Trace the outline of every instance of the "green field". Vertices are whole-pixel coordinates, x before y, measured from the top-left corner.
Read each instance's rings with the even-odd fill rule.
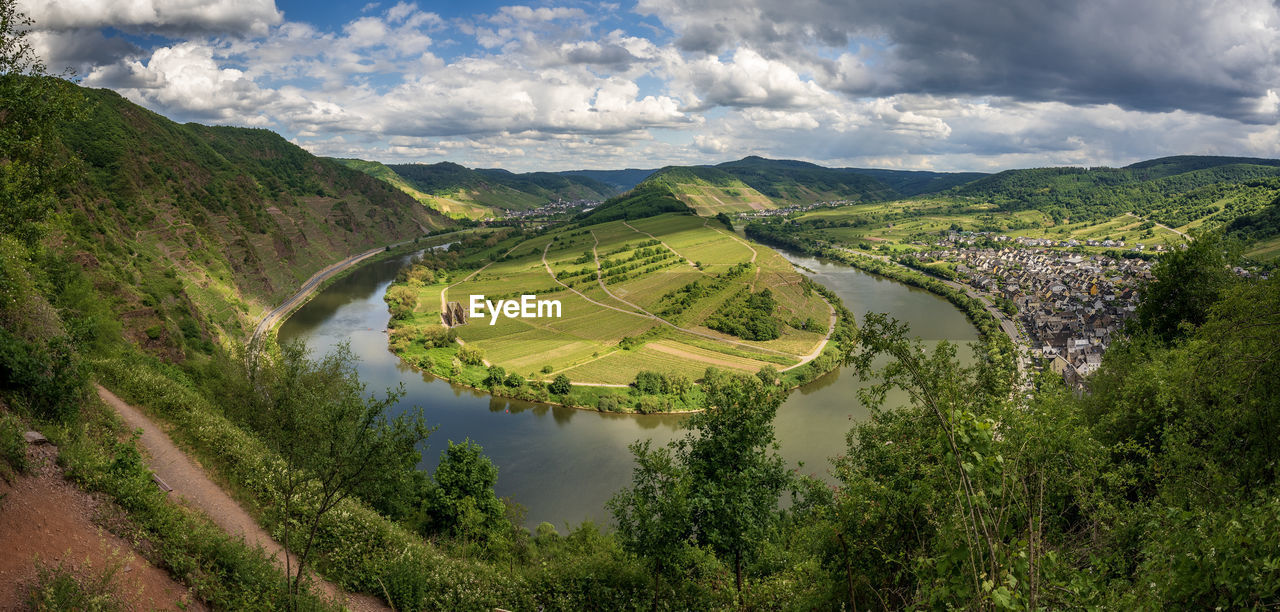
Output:
[[[492,324],[488,314],[456,328],[458,336],[469,347],[481,349],[488,362],[532,379],[549,380],[562,372],[576,383],[628,384],[641,369],[699,378],[709,365],[752,373],[767,365],[780,369],[802,363],[823,342],[832,310],[822,297],[805,289],[802,276],[782,257],[767,247],[752,245],[714,223],[691,215],[667,215],[627,222],[617,221],[580,228],[569,228],[528,239],[498,244],[488,266],[448,272],[447,278],[431,284],[409,283],[417,301],[411,319],[397,323],[396,335],[440,327],[442,302],[457,301],[468,309],[471,295],[484,295],[488,299],[515,299],[523,293],[561,302],[561,318],[499,318]],[[778,321],[779,337],[769,340],[747,340],[707,328],[705,320],[730,299],[756,287],[769,287],[776,305],[773,315]],[[663,297],[694,282],[721,284],[678,312],[659,314],[672,305]],[[792,319],[820,321],[822,331],[802,331],[784,324]],[[731,280],[717,280],[742,263],[751,266]],[[402,353],[411,362],[427,352],[411,346]],[[635,339],[621,347],[624,338]]]

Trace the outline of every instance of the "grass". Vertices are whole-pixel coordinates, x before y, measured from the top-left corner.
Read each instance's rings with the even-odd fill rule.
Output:
[[[82,610],[100,612],[108,612],[128,609],[121,597],[118,574],[125,562],[113,556],[105,566],[95,569],[87,562],[78,568],[62,560],[53,565],[37,559],[36,566],[36,576],[26,599],[28,609],[40,611]]]
[[[675,330],[647,315],[667,307],[661,297],[698,279],[708,283],[735,265],[753,260],[752,248],[735,236],[705,225],[702,219],[686,215],[667,215],[625,223],[617,221],[581,228],[568,228],[519,243],[511,242],[472,277],[447,289],[447,298],[469,308],[470,295],[509,299],[525,293],[562,302],[562,318],[523,319],[500,317],[491,325],[489,315],[457,329],[459,338],[484,352],[486,359],[513,372],[547,381],[563,371],[576,383],[628,384],[640,370],[658,367],[699,378],[709,364],[751,373],[766,364],[791,365],[818,345],[824,334],[798,331],[783,325],[783,337],[767,342],[747,342],[704,328],[703,321],[730,297],[749,289],[762,277],[776,295],[781,321],[811,317],[826,324],[830,310],[821,297],[803,291],[801,277],[780,255],[762,246],[754,247],[759,273],[754,270],[698,301],[672,320],[678,325],[713,337],[701,338]],[[439,326],[440,292],[446,283],[413,287],[418,299],[412,318],[395,324],[402,328]],[[601,287],[596,279],[596,265],[606,260],[641,266],[624,272],[626,280]],[[669,339],[666,352],[650,347],[619,351],[623,337],[641,337]],[[427,348],[412,343],[399,349],[412,364],[426,356]],[[564,282],[572,284],[575,292],[562,288],[547,270],[547,266]],[[434,358],[435,372],[448,373],[443,360]],[[704,258],[703,269],[694,268],[686,259]],[[668,248],[661,247],[648,233],[658,237]],[[466,273],[450,273],[457,280]]]

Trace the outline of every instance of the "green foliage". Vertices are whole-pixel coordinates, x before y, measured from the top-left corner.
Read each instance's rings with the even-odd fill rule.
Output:
[[[689,475],[689,497],[694,535],[698,544],[709,548],[731,563],[735,571],[737,589],[741,594],[743,582],[743,564],[754,558],[764,537],[774,525],[778,498],[789,479],[777,450],[772,422],[783,395],[763,386],[755,377],[730,374],[709,367],[703,383],[708,408],[690,417],[687,426],[693,431],[677,444],[677,452]]]
[[[1176,250],[1161,257],[1151,270],[1154,279],[1142,288],[1143,299],[1136,313],[1138,327],[1165,341],[1170,341],[1183,333],[1183,326],[1197,327],[1206,321],[1210,307],[1218,301],[1223,290],[1232,283],[1234,276],[1231,267],[1238,263],[1238,252],[1215,232],[1200,237],[1183,250]]]
[[[25,472],[28,466],[26,455],[27,444],[23,435],[26,429],[22,422],[15,416],[9,413],[0,412],[0,478],[9,483],[16,474],[20,474]]]
[[[786,160],[772,160],[751,156],[738,161],[719,164],[715,169],[743,182],[768,197],[781,201],[810,202],[819,199],[844,199],[858,201],[880,201],[899,197],[897,192],[879,180],[858,170],[827,168],[805,162]]]
[[[669,212],[693,214],[693,210],[677,198],[669,187],[662,184],[645,181],[625,194],[609,199],[591,211],[579,215],[576,219],[580,225],[593,225],[618,220],[630,220],[650,217]]]
[[[402,393],[388,390],[385,400],[365,399],[365,387],[358,379],[349,347],[345,345],[318,361],[312,361],[301,342],[282,346],[278,355],[254,355],[245,376],[233,379],[239,400],[226,408],[229,417],[255,431],[267,448],[281,457],[285,468],[271,475],[280,494],[279,519],[284,528],[284,540],[293,544],[298,566],[290,588],[296,595],[324,516],[349,496],[370,491],[384,493],[421,460],[416,446],[430,434],[418,410],[388,421],[385,412],[396,403]],[[303,518],[294,532],[293,519],[300,509]]]
[[[6,365],[0,372],[0,391],[39,418],[69,423],[75,419],[81,402],[87,395],[87,381],[84,370],[72,343],[65,337],[53,338],[43,343],[26,341],[13,335],[6,329],[0,327],[0,362]]]
[[[485,455],[479,445],[467,440],[458,445],[450,441],[446,450],[442,451],[440,461],[433,475],[435,486],[431,496],[424,502],[427,519],[422,528],[426,534],[443,533],[466,539],[485,539],[510,526],[505,520],[503,503],[495,496],[493,490],[499,471]]]
[[[693,536],[692,505],[689,496],[690,479],[687,470],[667,448],[651,448],[651,440],[632,442],[629,447],[636,460],[631,487],[618,492],[607,504],[617,524],[617,533],[623,549],[643,560],[649,568],[653,581],[653,608],[658,609],[661,578],[672,574],[689,554]]]
[[[1280,174],[1280,161],[1263,159],[1185,156],[1152,160],[1122,168],[1047,168],[1010,170],[974,181],[949,192],[962,197],[988,200],[1007,210],[1037,209],[1049,212],[1057,221],[1069,216],[1074,221],[1095,220],[1133,212],[1175,227],[1219,212],[1219,202],[1241,198],[1226,220],[1257,210],[1274,198],[1279,185],[1275,180]]]
[[[748,340],[765,341],[778,338],[781,334],[777,321],[773,315],[776,305],[771,290],[766,288],[756,293],[745,292],[732,298],[723,305],[705,321],[708,328]]]
[[[716,215],[715,219],[725,226],[729,231],[733,231],[733,225],[732,221],[728,215],[723,212],[721,212]]]
[[[496,365],[492,365],[488,367],[486,379],[485,377],[483,384],[489,387],[498,387],[504,385],[507,379],[507,374],[504,368]]]
[[[434,164],[394,164],[387,167],[414,188],[427,194],[452,197],[502,209],[529,209],[560,199],[573,200],[583,199],[600,200],[617,192],[613,187],[589,177],[559,173],[539,172],[516,174],[501,170],[471,169],[449,162]]]
[[[572,385],[570,380],[565,374],[558,374],[549,386],[548,389],[551,393],[558,395],[566,395],[572,391]]]
[[[484,359],[484,354],[483,349],[464,345],[458,348],[457,357],[463,364],[474,366],[478,366],[483,365]]]
[[[25,599],[28,609],[43,612],[47,611],[78,610],[97,612],[107,612],[127,609],[120,592],[119,573],[124,564],[124,560],[112,557],[105,567],[95,568],[87,566],[78,568],[63,560],[54,565],[41,561],[36,562],[36,576]]]

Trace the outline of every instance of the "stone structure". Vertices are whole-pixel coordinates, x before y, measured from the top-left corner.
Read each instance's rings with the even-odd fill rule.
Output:
[[[467,311],[463,307],[460,302],[454,301],[447,302],[446,309],[442,313],[442,321],[445,327],[454,327],[467,324]]]

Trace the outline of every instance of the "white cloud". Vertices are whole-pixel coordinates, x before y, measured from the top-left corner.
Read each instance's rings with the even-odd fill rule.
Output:
[[[371,7],[330,31],[298,22],[277,22],[250,36],[230,25],[222,37],[214,24],[270,24],[270,18],[253,18],[254,8],[275,5],[244,1],[240,21],[190,13],[183,26],[204,33],[144,50],[95,28],[39,31],[32,37],[44,56],[84,67],[86,85],[112,87],[139,103],[182,121],[269,126],[318,154],[400,161],[450,161],[518,170],[596,167],[640,167],[711,161],[753,154],[839,165],[981,169],[1057,164],[1114,164],[1179,152],[1280,156],[1275,117],[1280,110],[1280,82],[1249,93],[1246,121],[1189,110],[1145,110],[1129,105],[1074,99],[1051,101],[987,92],[914,92],[917,73],[892,71],[903,64],[890,39],[846,39],[846,46],[818,54],[814,48],[841,42],[842,21],[814,17],[826,3],[745,0],[745,10],[710,14],[698,31],[694,20],[676,26],[676,43],[626,30],[595,31],[606,19],[578,8],[505,6],[493,15],[447,21],[408,2]],[[84,22],[139,23],[140,32],[174,27],[182,2],[164,4],[162,16],[151,2],[85,9]],[[1215,40],[1262,26],[1243,18],[1208,22]],[[1235,63],[1266,56],[1265,43],[1242,40]],[[1155,70],[1163,46],[1134,50]],[[677,0],[643,0],[641,7],[652,12]],[[461,32],[483,46],[456,43]],[[210,3],[225,10],[231,0]],[[737,42],[750,33],[751,47]]]
[[[128,75],[101,70],[92,71],[84,80],[86,85],[95,86],[110,78],[125,78],[126,87],[118,87],[124,95],[149,106],[158,107],[171,113],[199,117],[213,122],[264,125],[269,119],[260,112],[277,97],[275,93],[261,88],[237,69],[219,67],[215,61],[213,48],[196,43],[187,42],[156,49],[147,63],[133,62],[124,65]]]
[[[270,26],[281,23],[283,15],[275,6],[274,0],[126,0],[116,1],[84,0],[18,0],[18,8],[32,18],[40,29],[62,30],[82,28],[113,27],[123,29],[141,28],[166,31],[179,31],[245,33],[264,35]]]
[[[681,98],[689,102],[691,110],[703,110],[718,106],[744,107],[797,108],[816,106],[831,96],[811,80],[804,79],[790,66],[783,62],[764,58],[759,53],[747,48],[739,48],[727,63],[713,56],[688,61],[668,55],[669,65],[665,68],[676,90],[682,93]]]

